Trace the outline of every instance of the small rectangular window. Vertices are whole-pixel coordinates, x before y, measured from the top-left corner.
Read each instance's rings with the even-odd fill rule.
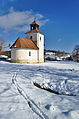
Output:
[[[29,56],[31,56],[31,52],[29,52]]]

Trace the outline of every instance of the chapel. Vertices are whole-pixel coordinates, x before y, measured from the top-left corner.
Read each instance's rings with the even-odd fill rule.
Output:
[[[11,47],[11,61],[15,63],[39,63],[44,62],[44,36],[39,30],[39,25],[36,21],[35,19],[30,25],[30,30],[25,33],[26,37],[27,38],[18,37],[16,41],[15,41]]]

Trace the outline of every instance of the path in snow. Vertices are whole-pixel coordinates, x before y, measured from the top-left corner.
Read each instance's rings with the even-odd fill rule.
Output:
[[[19,93],[25,100],[25,101],[34,113],[38,115],[41,119],[49,119],[47,115],[44,114],[44,113],[35,103],[26,93],[19,85],[17,81],[17,77],[18,73],[19,72],[15,73],[14,74],[12,77],[12,82],[15,86]]]

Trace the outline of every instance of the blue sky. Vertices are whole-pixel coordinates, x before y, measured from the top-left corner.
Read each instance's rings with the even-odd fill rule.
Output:
[[[0,0],[0,38],[2,38],[4,39],[6,44],[13,43],[17,38],[18,37],[25,37],[25,35],[24,33],[29,30],[29,24],[33,21],[34,15],[37,19],[37,21],[40,25],[40,31],[45,34],[45,47],[46,49],[59,50],[64,51],[71,52],[75,46],[79,44],[79,0]]]

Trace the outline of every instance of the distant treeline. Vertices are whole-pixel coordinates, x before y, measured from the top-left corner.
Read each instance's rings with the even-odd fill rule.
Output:
[[[68,53],[64,51],[61,51],[57,50],[59,51],[53,50],[45,50],[45,52],[50,52],[58,54],[59,53],[64,54],[62,53],[68,54]]]
[[[0,51],[0,55],[5,55],[9,57],[7,58],[11,58],[11,51]]]

